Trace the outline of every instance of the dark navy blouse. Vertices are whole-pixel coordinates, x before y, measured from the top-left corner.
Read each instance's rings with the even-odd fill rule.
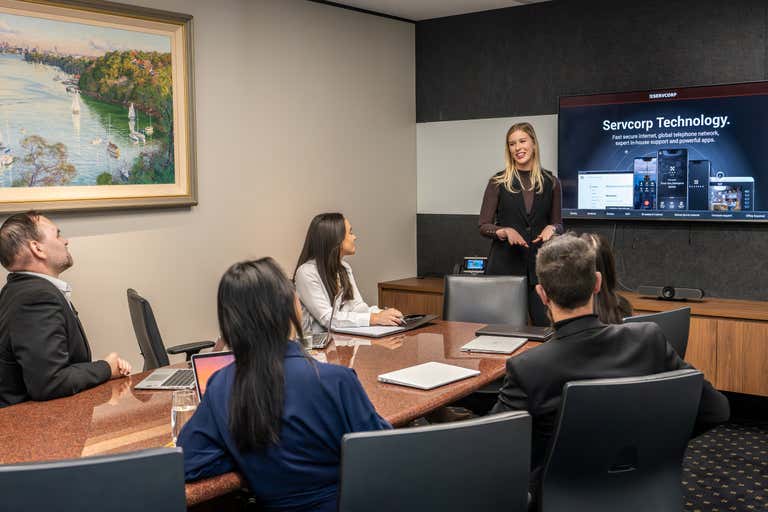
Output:
[[[232,364],[214,374],[209,381],[204,397],[196,412],[180,433],[177,444],[184,450],[185,478],[189,481],[237,470],[245,477],[249,488],[268,510],[295,510],[336,511],[342,436],[346,433],[392,428],[389,423],[378,415],[352,369],[308,360],[297,343],[288,341],[284,363],[285,381],[285,399],[279,443],[257,452],[240,453],[228,428],[228,402],[234,380],[235,368]]]

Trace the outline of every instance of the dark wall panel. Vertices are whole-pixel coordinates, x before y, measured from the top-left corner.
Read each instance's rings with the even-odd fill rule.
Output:
[[[633,291],[641,284],[701,288],[708,296],[764,300],[768,300],[768,241],[764,227],[757,225],[720,226],[696,223],[689,223],[582,221],[567,220],[566,229],[578,232],[597,232],[613,242],[620,282]],[[418,255],[418,272],[420,276],[447,273],[467,255],[488,255],[489,240],[479,235],[476,215],[419,214],[417,225]]]
[[[768,78],[766,47],[768,3],[762,0],[557,0],[551,2],[425,21],[416,23],[417,122],[425,122],[557,113],[558,95],[649,89],[761,80]]]
[[[490,248],[490,240],[478,234],[478,215],[461,215],[417,214],[417,272],[420,277],[432,275],[442,275],[451,273],[455,264],[463,262],[463,256],[487,256]]]

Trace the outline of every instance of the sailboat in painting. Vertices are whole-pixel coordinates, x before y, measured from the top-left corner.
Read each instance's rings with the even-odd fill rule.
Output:
[[[79,98],[79,92],[75,92],[73,97],[72,104],[72,113],[75,114],[80,114],[80,112],[81,108]]]
[[[142,143],[146,143],[146,139],[145,135],[135,130],[135,126],[136,124],[134,120],[129,117],[129,138],[136,144]]]

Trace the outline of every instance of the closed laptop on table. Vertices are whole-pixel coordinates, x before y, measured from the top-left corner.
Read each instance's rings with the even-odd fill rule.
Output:
[[[377,325],[365,327],[333,328],[333,332],[373,338],[379,338],[412,330],[425,325],[437,318],[437,315],[429,314],[431,315],[407,315],[404,317],[405,325],[401,326],[379,326]]]
[[[428,390],[467,378],[479,375],[480,371],[442,363],[434,362],[428,362],[422,364],[391,372],[379,375],[377,379],[381,382],[406,386],[424,390]]]
[[[529,339],[504,336],[493,336],[481,335],[461,347],[461,351],[466,352],[488,353],[499,354],[511,354],[528,342]]]
[[[510,337],[523,338],[534,341],[547,341],[555,333],[552,327],[526,326],[503,324],[489,324],[480,329],[475,332],[476,336],[480,336],[484,335],[491,336],[505,336]]]

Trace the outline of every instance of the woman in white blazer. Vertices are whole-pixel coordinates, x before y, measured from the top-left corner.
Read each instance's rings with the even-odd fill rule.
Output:
[[[334,328],[359,327],[374,325],[396,326],[403,324],[403,316],[401,312],[392,308],[382,310],[376,306],[369,306],[363,299],[356,284],[351,267],[343,258],[355,254],[356,250],[355,243],[356,237],[353,233],[349,222],[341,213],[324,213],[314,217],[309,226],[303,248],[294,273],[294,280],[297,293],[301,302],[305,331],[315,333],[327,331],[331,320]]]

